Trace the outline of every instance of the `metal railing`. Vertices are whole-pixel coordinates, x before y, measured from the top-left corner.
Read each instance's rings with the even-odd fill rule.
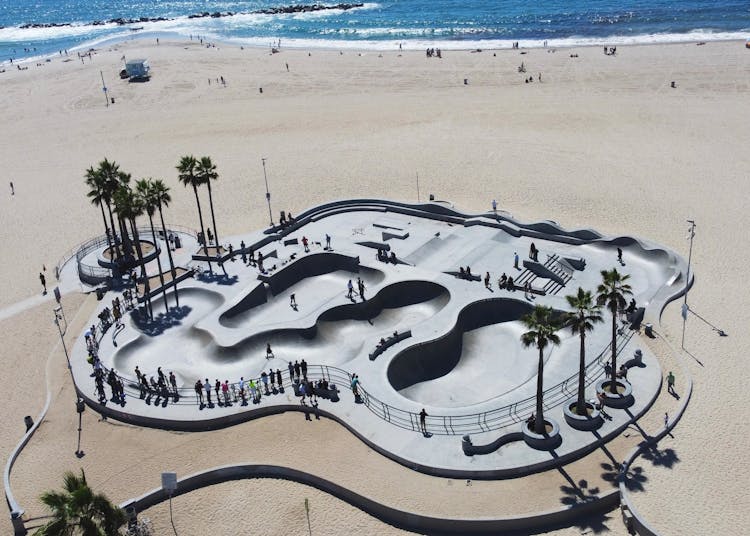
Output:
[[[458,435],[482,433],[507,427],[525,421],[536,408],[536,394],[517,402],[483,412],[455,415],[428,415],[425,421],[427,432],[436,435]],[[367,391],[360,381],[357,387],[359,397],[365,406],[378,417],[398,427],[422,433],[419,413],[399,408],[382,401]],[[149,404],[156,396],[163,402],[181,405],[199,404],[198,397],[194,388],[182,387],[175,390],[168,386],[162,393],[148,387],[143,394],[137,380],[117,374],[124,386],[125,395],[136,398],[148,398]],[[560,405],[576,395],[578,386],[578,371],[563,381],[545,390],[543,394],[543,403],[546,410]],[[326,365],[308,365],[307,380],[312,381],[325,379],[328,383],[351,390],[352,374],[342,369]],[[583,372],[586,386],[603,377],[605,364],[611,351],[611,342],[607,344],[587,366]],[[617,342],[617,354],[621,352],[633,336],[633,331],[619,335]],[[231,403],[242,402],[237,380],[230,384]],[[284,389],[293,388],[294,380],[285,368],[282,372],[282,385]],[[246,378],[246,384],[252,379],[258,385],[258,389],[263,388],[262,378]],[[100,323],[97,332],[101,337],[105,332]],[[109,371],[105,368],[105,377]]]

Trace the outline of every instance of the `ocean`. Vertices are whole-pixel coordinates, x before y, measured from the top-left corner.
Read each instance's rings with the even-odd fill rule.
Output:
[[[513,0],[397,0],[363,1],[359,6],[311,11],[260,13],[271,8],[302,4],[305,0],[150,0],[0,0],[0,61],[50,56],[61,50],[78,51],[136,37],[201,37],[207,41],[252,46],[269,46],[280,41],[284,47],[313,48],[423,49],[432,46],[446,49],[501,48],[518,41],[521,46],[558,46],[750,39],[750,0],[550,0],[545,2]],[[224,15],[219,17],[190,17],[202,13]],[[124,24],[111,21],[119,18],[138,21]],[[321,4],[329,7],[337,5],[338,0]]]

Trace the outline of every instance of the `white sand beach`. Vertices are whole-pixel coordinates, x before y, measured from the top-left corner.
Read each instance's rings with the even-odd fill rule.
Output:
[[[2,366],[6,393],[0,447],[4,461],[23,434],[23,415],[36,416],[44,404],[46,382],[51,386],[52,403],[48,416],[17,461],[11,478],[16,498],[32,516],[45,515],[37,495],[60,484],[63,471],[84,468],[91,484],[118,503],[157,487],[161,470],[173,470],[182,476],[231,461],[286,464],[343,482],[384,502],[434,514],[500,516],[546,503],[544,510],[561,507],[560,476],[536,475],[524,494],[501,483],[483,482],[471,487],[415,473],[374,453],[336,423],[323,421],[299,431],[300,415],[276,415],[217,432],[197,434],[171,433],[100,421],[91,410],[84,413],[83,459],[74,457],[77,422],[72,388],[52,316],[52,297],[41,297],[38,274],[45,265],[49,287],[54,285],[54,266],[70,247],[102,233],[101,212],[85,198],[84,171],[107,156],[136,178],[162,178],[173,191],[166,221],[196,228],[197,216],[192,193],[178,183],[175,166],[182,155],[211,156],[221,176],[213,188],[219,233],[226,237],[268,224],[261,158],[265,158],[273,209],[294,212],[336,198],[373,197],[415,201],[431,194],[468,212],[489,210],[492,199],[520,221],[554,220],[566,228],[592,228],[607,234],[642,236],[688,255],[687,218],[698,223],[691,262],[697,281],[689,296],[690,315],[682,356],[694,381],[694,397],[672,437],[659,444],[678,458],[669,468],[640,459],[644,490],[633,494],[634,504],[661,535],[744,534],[750,503],[744,486],[750,474],[745,458],[750,427],[741,376],[750,339],[747,329],[749,247],[742,237],[750,221],[746,205],[750,167],[750,53],[741,42],[618,47],[617,56],[605,56],[601,48],[451,51],[438,60],[417,51],[370,52],[284,49],[279,53],[233,46],[201,47],[197,42],[129,41],[96,52],[82,63],[75,55],[0,73],[2,122],[0,204]],[[270,534],[305,533],[304,497],[311,499],[310,524],[332,533],[397,534],[401,532],[318,490],[287,482],[263,480],[227,483],[177,498],[174,505],[179,534],[234,534],[238,524],[257,527]],[[70,291],[63,298],[71,343],[92,311],[95,298]],[[148,57],[154,77],[145,84],[119,80],[123,57]],[[678,303],[666,308],[659,331],[679,350],[683,328]],[[165,503],[147,512],[162,533],[171,529]],[[571,468],[580,479],[600,476],[597,458]],[[613,534],[626,534],[617,510],[599,522]],[[101,74],[115,103],[105,107]],[[656,431],[662,413],[648,416],[649,429]],[[562,529],[559,534],[580,534],[591,526]],[[636,440],[623,438],[620,449],[626,453]],[[720,338],[709,323],[729,334]],[[678,393],[684,374],[678,370]]]

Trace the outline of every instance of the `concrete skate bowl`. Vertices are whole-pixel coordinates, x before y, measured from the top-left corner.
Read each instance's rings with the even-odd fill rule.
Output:
[[[394,330],[405,331],[435,315],[450,302],[450,294],[446,288],[433,282],[415,280],[394,283],[385,287],[365,302],[349,303],[331,308],[320,314],[311,326],[260,332],[245,339],[234,345],[225,347],[210,343],[200,351],[204,360],[218,366],[231,365],[237,368],[237,377],[244,371],[257,369],[262,370],[266,363],[266,344],[271,344],[274,356],[280,360],[271,364],[276,367],[283,367],[287,361],[298,359],[303,356],[310,363],[341,366],[357,356],[363,351],[372,351],[381,337],[388,337]]]
[[[393,388],[406,398],[425,404],[442,407],[460,407],[484,402],[513,390],[535,377],[537,364],[535,359],[527,359],[521,348],[520,336],[526,329],[519,319],[532,310],[532,306],[523,301],[505,298],[493,298],[472,303],[462,309],[453,327],[444,336],[408,347],[395,356],[388,367],[388,379]]]
[[[328,253],[322,253],[303,257],[287,266],[270,276],[262,276],[261,282],[254,286],[236,303],[230,307],[219,316],[219,322],[222,326],[230,328],[237,328],[247,324],[254,314],[259,311],[258,306],[265,304],[269,299],[283,291],[303,282],[314,286],[319,291],[326,287],[327,275],[340,274],[339,281],[334,283],[337,288],[345,289],[348,280],[358,276],[364,280],[369,287],[379,284],[386,275],[380,270],[359,266],[358,258]]]

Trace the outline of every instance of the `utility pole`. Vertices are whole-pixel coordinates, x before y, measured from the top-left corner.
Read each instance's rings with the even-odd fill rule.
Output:
[[[53,309],[54,317],[54,322],[57,327],[66,359],[68,368],[73,386],[76,393],[76,410],[79,416],[78,433],[78,444],[75,453],[78,458],[82,458],[85,454],[80,447],[81,443],[82,421],[82,414],[85,408],[85,405],[78,392],[73,374],[68,351],[64,339],[64,335],[67,330],[67,323],[61,305]],[[60,322],[61,320],[65,321],[65,331],[63,329]]]
[[[684,299],[681,312],[683,318],[682,341],[681,346],[684,350],[684,345],[686,325],[686,320],[689,309],[687,302],[687,298],[690,281],[690,274],[693,240],[695,233],[695,229],[696,225],[694,220],[686,220],[690,224],[689,235],[690,243],[689,250],[689,254],[687,270],[686,282],[685,286]]]
[[[266,199],[268,204],[270,223],[272,227],[274,226],[272,213],[271,206],[271,195],[269,191],[266,169],[266,158],[261,158],[263,167],[264,177],[266,192]]]

